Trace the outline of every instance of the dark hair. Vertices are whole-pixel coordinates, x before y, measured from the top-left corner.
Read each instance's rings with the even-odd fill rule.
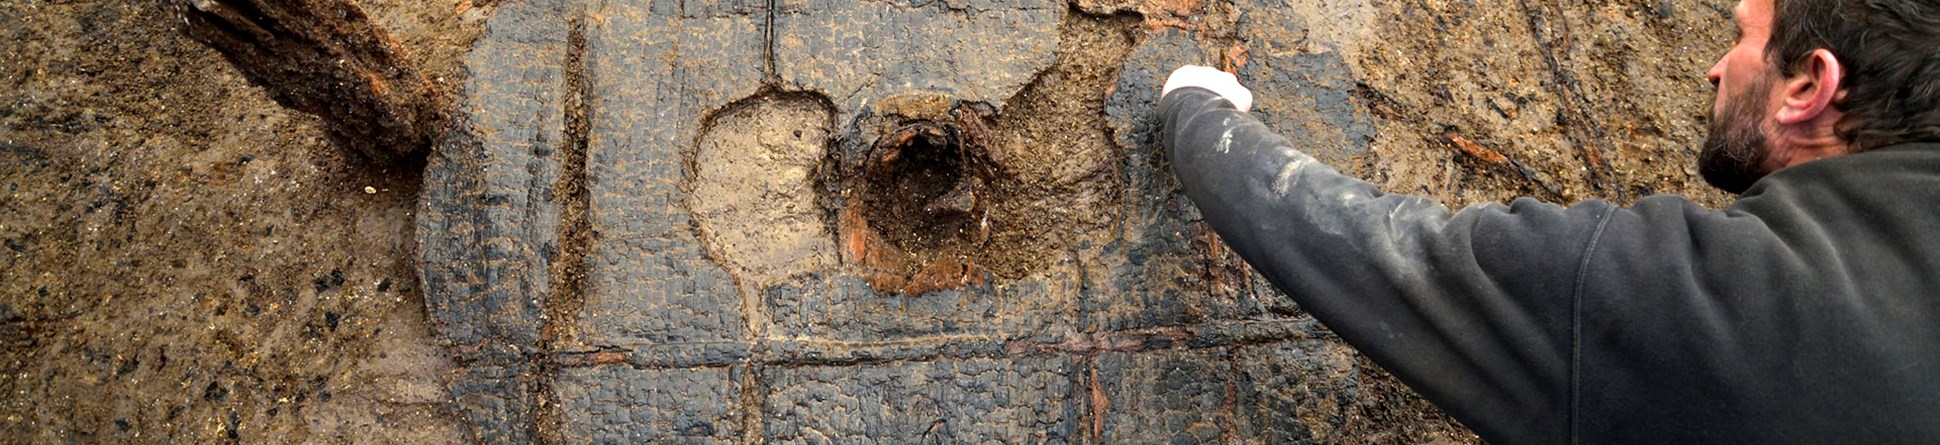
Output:
[[[1786,76],[1796,75],[1811,51],[1824,47],[1847,69],[1841,87],[1847,95],[1832,104],[1845,114],[1835,127],[1836,134],[1856,152],[1904,142],[1940,140],[1940,2],[1929,0],[1775,0],[1771,39],[1765,48],[1768,60]]]

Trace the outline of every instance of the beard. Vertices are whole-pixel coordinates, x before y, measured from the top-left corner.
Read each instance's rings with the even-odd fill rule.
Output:
[[[1765,148],[1768,136],[1761,123],[1762,113],[1767,107],[1773,82],[1761,80],[1752,83],[1748,89],[1726,98],[1721,111],[1712,117],[1708,134],[1698,158],[1698,170],[1707,183],[1731,194],[1741,194],[1768,173],[1761,167],[1770,153]]]

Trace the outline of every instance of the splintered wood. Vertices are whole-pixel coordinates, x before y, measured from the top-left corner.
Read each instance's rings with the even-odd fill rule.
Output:
[[[191,37],[219,51],[252,82],[265,88],[277,102],[291,108],[322,117],[334,143],[375,162],[393,163],[427,153],[447,120],[443,96],[406,55],[402,47],[350,0],[174,0],[173,4]]]

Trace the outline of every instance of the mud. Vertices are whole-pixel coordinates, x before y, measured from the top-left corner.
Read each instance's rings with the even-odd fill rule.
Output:
[[[693,212],[710,255],[733,270],[747,288],[766,288],[793,276],[827,267],[837,259],[834,239],[821,216],[816,176],[829,142],[832,111],[826,103],[810,97],[761,96],[713,117],[700,137],[694,163],[696,184],[686,204]]]
[[[1652,193],[1677,193],[1714,206],[1727,202],[1724,195],[1704,185],[1693,163],[1711,93],[1702,75],[1728,39],[1728,2],[1596,2],[1557,4],[1511,1],[1485,3],[1376,1],[1364,6],[1348,2],[1328,4],[1371,22],[1369,29],[1422,29],[1434,32],[1377,34],[1365,43],[1333,49],[1352,61],[1363,86],[1355,92],[1378,118],[1380,136],[1370,146],[1384,161],[1361,171],[1389,189],[1433,196],[1452,206],[1532,195],[1566,203],[1594,197],[1625,203]],[[1460,147],[1440,139],[1447,132],[1497,152],[1527,169],[1498,167],[1450,152]]]
[[[1137,16],[1098,16],[1070,13],[1059,32],[1060,50],[1052,64],[1012,99],[994,127],[994,156],[1001,159],[1014,180],[1003,184],[1010,199],[993,212],[993,242],[1017,261],[995,267],[1009,277],[1024,277],[1026,271],[1044,270],[1047,264],[1086,244],[1103,245],[1115,236],[1110,227],[1123,217],[1117,205],[1121,192],[1121,149],[1111,144],[1102,110],[1111,86],[1135,43]]]
[[[933,291],[985,284],[992,279],[985,264],[993,263],[993,255],[1001,251],[990,246],[991,209],[1006,197],[994,186],[1009,177],[991,157],[988,124],[992,112],[989,104],[954,101],[941,94],[922,93],[888,98],[857,122],[859,127],[877,129],[860,133],[877,135],[872,143],[856,144],[825,161],[824,203],[831,203],[845,265],[863,277],[874,290],[919,297]]]
[[[454,364],[426,326],[411,226],[420,178],[417,167],[375,168],[331,144],[319,119],[283,108],[221,57],[179,31],[180,20],[159,2],[0,2],[0,151],[0,360],[0,443],[466,442],[469,433],[450,404],[445,377]],[[382,14],[394,23],[418,23],[416,30],[394,32],[402,40],[468,43],[466,25],[442,2],[395,2]],[[456,65],[445,59],[438,76],[453,78]]]

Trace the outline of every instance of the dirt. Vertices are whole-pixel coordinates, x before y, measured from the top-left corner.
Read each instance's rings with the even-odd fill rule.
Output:
[[[995,124],[995,146],[990,149],[1016,180],[1001,185],[1008,200],[993,212],[993,242],[1007,252],[1012,263],[999,265],[996,270],[1020,277],[1025,271],[1042,270],[1047,262],[1066,256],[1080,244],[1105,244],[1114,234],[1110,226],[1122,217],[1118,210],[1121,149],[1112,144],[1102,109],[1117,75],[1136,42],[1139,18],[1132,15],[1100,16],[1073,12],[1060,29],[1059,49],[1054,64],[1010,100]]]
[[[1412,0],[1356,2],[1329,1],[1307,14],[1314,21],[1330,15],[1351,19],[1333,21],[1319,32],[1353,36],[1338,41],[1360,43],[1316,50],[1341,52],[1363,83],[1356,92],[1377,117],[1379,137],[1373,139],[1370,161],[1352,167],[1387,190],[1431,196],[1452,207],[1531,196],[1564,204],[1595,197],[1625,204],[1652,193],[1680,194],[1716,208],[1728,202],[1727,196],[1705,185],[1693,167],[1711,91],[1702,74],[1728,41],[1728,1],[1627,0],[1556,5],[1525,1],[1467,2]],[[1502,157],[1457,154],[1466,145],[1493,151]],[[1383,33],[1394,29],[1420,29],[1427,32]]]
[[[0,3],[0,104],[0,240],[0,382],[0,427],[9,442],[362,442],[463,443],[466,431],[447,404],[444,374],[452,365],[426,328],[411,231],[421,166],[372,166],[329,144],[317,118],[281,108],[215,52],[187,38],[160,2],[30,1]],[[440,2],[366,2],[407,47],[419,49],[442,83],[457,78],[455,58],[480,22],[479,12],[453,14],[454,3]]]
[[[830,138],[831,112],[825,102],[801,96],[760,96],[741,106],[731,107],[706,125],[709,130],[701,135],[694,164],[696,169],[693,195],[687,200],[711,255],[729,266],[745,281],[743,289],[765,288],[797,274],[822,268],[835,261],[836,247],[823,219],[815,177]]]
[[[979,163],[953,127],[927,122],[918,122],[905,125],[879,142],[862,167],[864,179],[859,185],[865,188],[862,216],[881,225],[889,242],[907,251],[954,250],[951,241],[984,239],[979,230],[983,215],[980,197],[988,197],[987,181],[977,174],[974,166]]]

